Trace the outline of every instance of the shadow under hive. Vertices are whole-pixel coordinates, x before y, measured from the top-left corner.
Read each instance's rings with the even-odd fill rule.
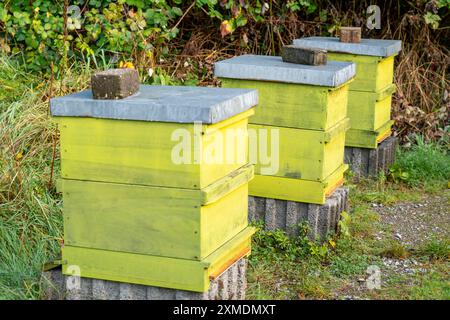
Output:
[[[103,280],[109,286],[109,281],[167,288],[185,291],[208,292],[211,283],[236,262],[249,254],[251,237],[255,229],[248,227],[248,182],[253,176],[253,167],[247,160],[248,143],[236,143],[235,152],[244,155],[229,162],[205,162],[203,153],[199,155],[200,161],[177,162],[173,157],[173,149],[181,140],[174,141],[173,134],[182,132],[181,136],[196,140],[201,147],[194,150],[196,143],[188,143],[185,151],[192,155],[198,150],[206,153],[215,135],[222,135],[230,128],[246,133],[248,117],[254,113],[253,108],[257,102],[257,93],[253,90],[208,88],[149,86],[141,86],[139,93],[121,100],[94,100],[90,90],[51,100],[52,115],[59,125],[61,136],[61,180],[59,184],[63,195],[64,231],[64,246],[62,250],[62,272],[66,275],[78,274],[82,277]]]

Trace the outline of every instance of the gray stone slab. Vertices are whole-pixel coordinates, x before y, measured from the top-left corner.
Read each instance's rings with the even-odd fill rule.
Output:
[[[356,178],[376,176],[382,172],[387,173],[390,167],[395,161],[395,157],[398,140],[396,137],[391,136],[380,143],[376,149],[361,148],[355,147],[345,147],[345,163],[349,164],[350,169]]]
[[[245,111],[257,105],[258,101],[258,94],[256,90],[246,89],[220,88],[176,86],[157,86],[141,85],[139,93],[120,100],[93,100],[91,89],[62,97],[54,98],[50,100],[51,115],[55,117],[86,117],[131,120],[185,123],[202,122],[208,124],[219,122]]]
[[[111,69],[95,73],[91,78],[91,86],[94,99],[122,99],[132,95],[138,92],[140,86],[138,72],[134,69],[123,68],[119,69]]]
[[[308,237],[313,240],[324,240],[328,234],[336,232],[341,212],[348,211],[348,188],[342,187],[336,190],[332,195],[327,198],[326,203],[322,205],[272,199],[259,197],[250,197],[249,203],[261,203],[258,207],[254,205],[249,206],[249,220],[251,221],[262,216],[265,223],[264,228],[267,230],[273,230],[280,229],[285,231],[290,236],[295,236],[299,235],[298,225],[307,222],[309,230]],[[252,212],[259,209],[258,213]]]
[[[361,43],[349,43],[341,42],[339,38],[331,37],[306,37],[308,38],[295,39],[292,44],[305,47],[324,49],[331,52],[337,52],[361,55],[374,56],[387,57],[398,54],[402,48],[402,44],[401,40],[392,40],[370,39],[361,39]]]
[[[355,76],[355,64],[347,62],[328,61],[326,65],[315,66],[305,65],[283,62],[281,57],[277,56],[251,55],[243,55],[215,63],[215,76],[225,78],[242,79],[268,81],[292,83],[333,87],[339,86],[347,82]]]
[[[236,262],[215,279],[211,281],[209,290],[206,292],[196,292],[151,286],[146,286],[137,284],[123,283],[98,279],[84,278],[62,275],[60,268],[47,271],[42,274],[42,282],[44,289],[44,298],[50,300],[161,300],[240,300],[245,299],[245,292],[247,284],[246,277],[246,273],[247,259],[243,258]]]
[[[284,62],[300,64],[307,65],[325,65],[327,62],[327,51],[325,50],[319,49],[305,48],[297,46],[291,45],[286,45],[288,46],[283,46],[281,55]]]

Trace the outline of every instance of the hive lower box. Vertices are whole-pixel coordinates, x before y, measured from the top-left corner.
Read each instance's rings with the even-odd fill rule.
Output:
[[[203,293],[190,291],[172,289],[134,284],[87,278],[77,278],[62,275],[60,268],[44,272],[43,281],[45,292],[45,299],[52,300],[220,300],[244,300],[247,283],[246,279],[247,259],[243,258],[233,264],[219,276],[211,282],[209,290]]]
[[[351,172],[358,178],[363,177],[375,176],[382,172],[387,173],[389,168],[395,162],[396,148],[399,140],[395,137],[391,136],[380,143],[376,149],[361,148],[355,147],[345,147],[345,163],[349,164]]]
[[[391,107],[392,95],[396,89],[396,85],[392,84],[377,93],[362,91],[349,91],[348,110],[348,116],[350,119],[350,125],[352,129],[367,130],[376,130],[382,126],[391,119]]]
[[[250,254],[251,248],[251,237],[255,230],[248,226],[242,231],[207,257],[200,261],[131,253],[79,247],[64,245],[62,252],[62,266],[64,275],[80,275],[81,277],[152,286],[191,291],[202,292],[209,291],[210,281],[215,279],[238,260]]]
[[[354,147],[374,149],[377,148],[378,144],[389,137],[392,133],[391,129],[394,122],[393,120],[389,120],[379,128],[376,130],[362,130],[350,128],[347,132],[345,142],[345,146],[350,147]]]
[[[348,188],[340,187],[333,192],[323,205],[314,204],[257,197],[250,197],[249,202],[249,220],[253,222],[262,221],[266,230],[275,230],[280,229],[285,231],[290,236],[298,236],[300,232],[299,225],[306,222],[308,229],[308,237],[313,240],[318,238],[324,240],[327,235],[335,232],[340,218],[340,214],[344,211],[348,211]]]
[[[65,245],[69,246],[150,255],[196,260],[204,259],[247,226],[247,201],[248,197],[247,184],[253,176],[253,165],[248,165],[200,190],[157,187],[61,179],[64,203],[64,223]]]
[[[350,91],[349,96],[348,115],[350,119],[351,128],[347,133],[345,145],[349,147],[374,148],[391,134],[391,129],[393,122],[390,118],[391,114],[391,107],[392,93],[395,92],[396,86],[392,84],[380,91],[375,93],[362,91]]]
[[[248,222],[247,217],[248,182],[253,176],[253,165],[247,165],[201,190],[158,187],[62,179],[60,187],[63,193],[64,205],[64,221],[65,243],[63,250],[63,274],[70,274],[72,265],[80,268],[82,276],[106,280],[117,281],[197,291],[204,291],[208,290],[209,281],[232,260],[248,254],[250,250],[250,239],[253,229],[247,227]]]
[[[344,171],[348,168],[343,164],[345,135],[349,125],[348,119],[345,119],[328,131],[299,129],[258,125],[253,124],[249,125],[249,135],[253,129],[257,136],[261,137],[260,131],[264,130],[268,132],[266,136],[271,136],[274,129],[278,134],[279,140],[278,149],[271,152],[279,155],[279,164],[277,172],[269,172],[265,165],[260,161],[255,164],[255,177],[249,184],[249,194],[254,196],[311,203],[323,204],[326,197],[342,184]],[[274,141],[269,141],[268,146],[272,145]],[[272,153],[272,162],[276,161]],[[261,159],[260,153],[257,159]]]

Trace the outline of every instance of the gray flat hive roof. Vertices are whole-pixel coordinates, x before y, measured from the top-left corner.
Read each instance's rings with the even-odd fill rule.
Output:
[[[243,112],[257,105],[258,101],[258,90],[199,87],[175,86],[161,86],[141,85],[138,93],[124,99],[116,100],[99,100],[93,99],[91,89],[62,97],[53,98],[50,102],[51,115],[57,117],[86,117],[131,120],[152,121],[186,123],[200,122],[211,124],[224,120]]]
[[[298,64],[283,62],[281,57],[277,56],[251,55],[243,55],[215,63],[215,76],[225,78],[256,80],[281,82],[322,86],[335,87],[342,85],[351,79],[355,76],[355,64],[348,62],[329,61],[326,65],[315,66]]]
[[[361,55],[374,56],[387,57],[398,54],[402,48],[402,42],[399,40],[366,39],[361,39],[361,43],[348,43],[340,42],[339,38],[331,37],[305,37],[307,38],[295,39],[293,42],[294,45],[310,48],[315,48],[324,49],[333,52],[337,52]]]

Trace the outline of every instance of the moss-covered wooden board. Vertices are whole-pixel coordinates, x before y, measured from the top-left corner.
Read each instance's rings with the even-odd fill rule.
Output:
[[[320,130],[328,130],[344,119],[347,112],[348,84],[343,85],[335,88],[329,87],[298,84],[263,81],[221,78],[222,83],[222,87],[231,88],[253,88],[258,90],[259,96],[258,110],[254,116],[249,119],[250,123],[257,124],[296,128]]]
[[[332,60],[350,62],[356,63],[356,76],[354,81],[350,85],[349,90],[364,91],[377,92],[393,83],[394,67],[394,60],[395,56],[383,57],[374,56],[358,55],[334,52],[328,52],[328,59]]]
[[[84,180],[133,184],[198,189],[204,188],[248,163],[248,144],[247,131],[248,117],[255,113],[253,109],[212,125],[200,125],[198,130],[194,130],[194,124],[103,119],[74,117],[55,117],[61,131],[61,178]],[[236,136],[226,134],[236,132]]]
[[[198,260],[202,260],[241,231],[247,227],[248,180],[252,177],[252,165],[241,169],[238,174],[222,179],[222,186],[218,183],[205,190],[198,190],[156,187],[62,179],[62,186],[64,205],[64,239],[66,245],[97,249]]]
[[[201,292],[207,292],[211,280],[217,277],[237,260],[250,254],[251,242],[251,236],[255,232],[255,228],[247,227],[238,234],[203,260],[199,261],[138,254],[79,247],[64,245],[62,252],[63,274],[68,275],[74,274],[83,277],[138,284]]]
[[[268,148],[268,152],[262,149],[258,149],[257,158],[249,160],[256,161],[255,170],[256,174],[315,181],[323,181],[343,164],[344,152],[345,134],[349,127],[349,123],[348,117],[327,131],[299,129],[249,124],[250,134],[255,133],[259,139],[258,143],[266,144],[261,132],[267,132]],[[278,136],[279,143],[272,141],[272,135],[275,140]],[[271,158],[270,163],[264,159]],[[278,171],[274,170],[278,167]],[[278,151],[276,147],[278,144]],[[278,153],[278,160],[276,156]]]
[[[381,127],[390,120],[392,95],[395,91],[396,87],[393,83],[379,92],[375,93],[362,91],[349,91],[348,116],[350,119],[350,125],[352,129],[374,131]]]

